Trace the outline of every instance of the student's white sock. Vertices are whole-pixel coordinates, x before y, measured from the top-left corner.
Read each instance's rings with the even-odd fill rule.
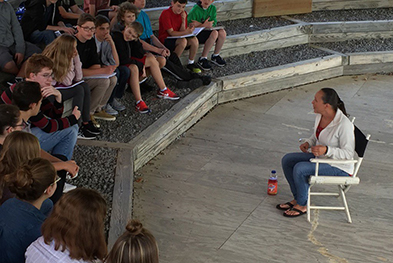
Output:
[[[188,59],[188,64],[194,64],[194,60],[192,60]]]
[[[140,100],[135,103],[137,104],[139,103],[144,100]]]
[[[219,52],[218,54],[213,54],[212,56],[214,57],[219,56]]]
[[[168,89],[167,88],[166,86],[165,88],[160,90],[160,91],[164,91]]]
[[[207,59],[207,57],[200,57],[200,59]]]

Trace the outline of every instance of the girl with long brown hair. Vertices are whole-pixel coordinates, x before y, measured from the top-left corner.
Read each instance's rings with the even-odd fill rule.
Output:
[[[82,82],[72,87],[71,86],[81,81],[83,76],[82,71],[82,65],[76,48],[77,44],[76,38],[67,34],[63,34],[45,48],[42,54],[52,60],[54,64],[53,71],[53,84],[60,92],[64,101],[73,98],[73,109],[76,105],[81,112],[81,117],[82,123],[79,131],[78,138],[87,139],[94,139],[101,131],[92,123],[90,115],[90,90],[88,84],[84,82]]]
[[[51,214],[47,219],[42,226],[42,236],[39,238],[28,247],[26,253],[26,263],[32,262],[49,263],[55,262],[60,263],[69,263],[73,262],[84,263],[102,261],[107,253],[107,246],[105,241],[104,228],[104,221],[106,213],[106,203],[103,197],[96,191],[88,189],[78,188],[63,195],[59,202],[55,205]]]
[[[55,191],[57,187],[57,177],[55,169],[50,161],[40,158],[34,158],[18,168],[12,173],[4,176],[4,180],[10,190],[16,197],[9,199],[0,206],[0,262],[5,263],[25,262],[24,254],[28,246],[41,235],[40,228],[47,216],[41,210],[47,200]],[[6,146],[9,135],[4,142]]]

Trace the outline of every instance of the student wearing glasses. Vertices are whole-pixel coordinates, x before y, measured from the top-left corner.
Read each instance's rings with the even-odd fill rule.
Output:
[[[77,33],[75,36],[77,39],[77,48],[82,64],[83,77],[89,77],[89,79],[85,79],[86,83],[89,85],[91,93],[90,113],[93,117],[91,121],[95,122],[95,119],[99,119],[109,121],[113,121],[117,118],[106,111],[106,105],[109,100],[113,90],[117,82],[117,77],[113,76],[99,79],[97,75],[112,75],[116,69],[117,65],[104,65],[100,59],[95,40],[93,36],[96,30],[95,23],[95,18],[89,14],[85,13],[78,18]]]
[[[4,204],[0,206],[0,262],[5,263],[14,263],[25,262],[24,254],[28,246],[41,235],[40,229],[47,216],[42,210],[44,202],[55,192],[58,180],[55,169],[50,161],[40,158],[35,158],[28,161],[12,173],[4,176],[4,180],[10,190],[16,197],[7,200]],[[4,148],[7,144],[10,136],[5,139]],[[38,142],[36,140],[36,148],[39,148]]]

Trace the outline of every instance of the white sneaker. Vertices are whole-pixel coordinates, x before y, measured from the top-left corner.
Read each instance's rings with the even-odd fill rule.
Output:
[[[76,186],[66,183],[65,183],[63,191],[63,193],[66,193],[77,188]]]

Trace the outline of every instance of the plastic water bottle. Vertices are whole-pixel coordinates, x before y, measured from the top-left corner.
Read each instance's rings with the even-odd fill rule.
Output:
[[[270,195],[276,195],[278,190],[278,186],[277,175],[275,170],[272,170],[271,173],[270,177],[268,181],[268,189],[267,193]]]

